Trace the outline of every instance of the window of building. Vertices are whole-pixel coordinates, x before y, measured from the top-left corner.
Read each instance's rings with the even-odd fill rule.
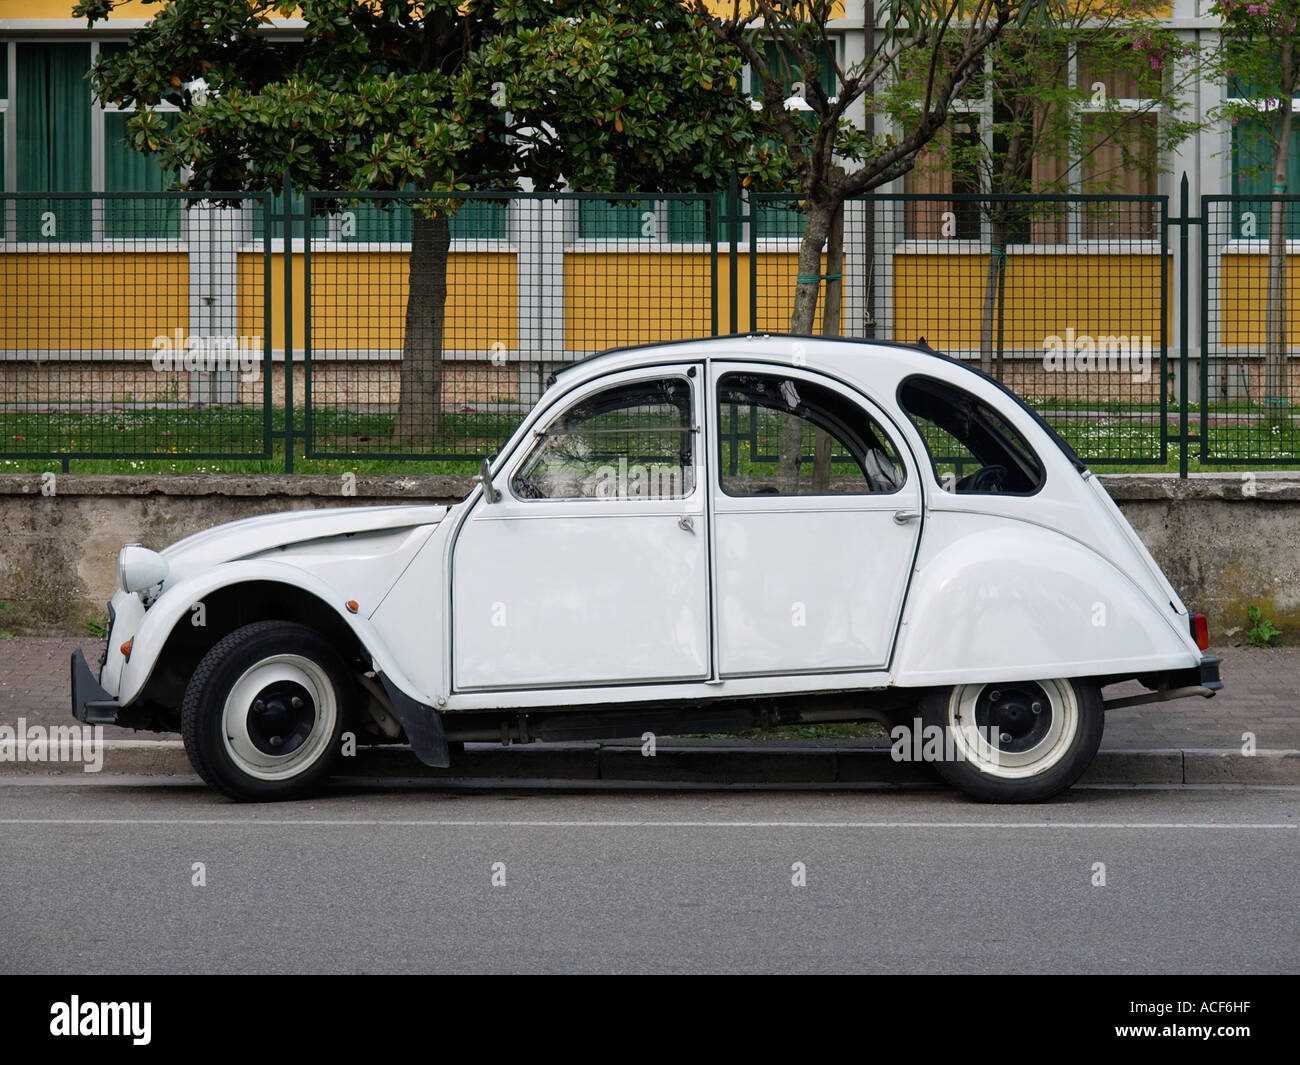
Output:
[[[6,188],[19,192],[79,193],[100,192],[157,192],[168,186],[168,176],[155,158],[136,152],[126,141],[125,126],[131,111],[95,105],[87,76],[96,53],[124,48],[122,44],[21,42],[11,45],[14,58],[13,78],[8,75],[9,44],[0,45],[0,85],[14,90],[3,102],[0,152],[8,138],[16,147],[11,166],[0,165]],[[180,229],[182,205],[174,199],[36,198],[15,201],[11,214],[15,227],[10,238],[38,242],[90,241],[107,238],[177,237]]]
[[[708,201],[684,199],[622,201],[601,199],[579,199],[578,204],[579,238],[630,241],[643,241],[647,243],[699,243],[708,241]]]
[[[412,236],[412,207],[399,196],[389,200],[378,198],[363,198],[354,203],[346,204],[332,214],[318,214],[311,219],[310,231],[313,239],[332,240],[347,243],[410,243]],[[452,240],[487,239],[506,240],[508,202],[504,199],[468,199],[452,214],[450,226]],[[305,232],[306,198],[296,193],[291,202],[293,239],[301,239]],[[273,198],[271,211],[274,216],[284,216],[286,195],[282,191]],[[254,216],[253,229],[256,240],[263,238],[263,220],[260,210]],[[284,221],[273,221],[273,235],[278,238],[284,234]]]
[[[1231,127],[1232,194],[1270,196],[1273,192],[1274,155],[1276,144],[1277,116],[1264,111],[1262,101],[1270,96],[1267,87],[1250,85],[1235,79],[1228,86],[1229,102],[1237,105],[1252,104],[1251,110],[1260,114],[1238,118]],[[1234,205],[1233,238],[1268,239],[1271,206],[1268,202],[1261,201],[1257,203],[1247,202]],[[1286,181],[1288,194],[1300,192],[1300,122],[1293,126],[1289,148]],[[1286,235],[1288,240],[1300,239],[1300,211],[1293,203],[1288,211]],[[1293,111],[1300,113],[1300,97],[1292,101]]]
[[[693,415],[691,383],[686,377],[672,376],[637,381],[604,389],[573,404],[547,425],[529,457],[512,480],[512,490],[521,499],[668,499],[689,497],[695,486],[695,437],[698,427]]]
[[[16,94],[10,105],[17,136],[16,190],[27,192],[73,192],[91,190],[91,96],[86,77],[91,61],[90,44],[19,43],[16,48]],[[91,201],[31,199],[17,202],[17,238],[21,240],[88,240],[92,235]]]
[[[0,191],[8,187],[7,166],[7,125],[9,97],[9,43],[0,39]],[[0,211],[0,241],[6,238],[7,211]]]
[[[769,374],[726,373],[718,385],[719,438],[719,482],[724,492],[730,496],[861,494],[896,492],[905,481],[905,469],[888,435],[858,404],[836,391],[801,378]],[[788,448],[791,454],[783,461],[782,450]]]
[[[1031,51],[1038,74],[1027,71],[1022,61],[999,70],[996,51],[987,58],[983,77],[974,81],[944,130],[918,158],[915,168],[903,179],[906,194],[1077,193],[1087,195],[1153,195],[1157,192],[1159,72],[1140,73],[1122,42],[1108,41]],[[1157,237],[1156,203],[1112,203],[1044,204],[1030,211],[1001,212],[1009,243],[1062,243],[1074,240],[1148,240]],[[1059,73],[1074,89],[1080,102],[1068,123],[1061,123],[1046,103],[1036,106],[1026,120],[1025,135],[1034,139],[1034,148],[1016,174],[999,181],[998,163],[1006,159],[1007,133],[1017,92],[1016,78],[1024,76],[1031,87],[1036,78],[1054,77]],[[995,204],[936,199],[906,204],[906,239],[990,239]],[[1050,144],[1046,132],[1061,130]]]

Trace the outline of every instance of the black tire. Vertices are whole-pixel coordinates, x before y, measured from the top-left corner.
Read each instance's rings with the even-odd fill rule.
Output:
[[[315,630],[286,621],[263,621],[244,626],[224,637],[203,656],[187,685],[181,708],[181,731],[189,761],[207,784],[238,801],[272,801],[301,797],[325,782],[338,754],[343,722],[353,704],[355,686],[334,647]]]
[[[938,689],[925,694],[919,706],[926,735],[942,739],[940,755],[933,759],[934,768],[945,781],[978,801],[997,803],[1037,803],[1052,798],[1074,784],[1094,760],[1104,729],[1104,709],[1098,684],[1086,679],[967,685]]]

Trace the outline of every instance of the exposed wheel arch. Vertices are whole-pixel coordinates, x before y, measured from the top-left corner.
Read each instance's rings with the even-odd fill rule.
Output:
[[[258,580],[233,583],[205,594],[200,601],[201,612],[192,608],[178,618],[161,649],[156,666],[137,701],[157,709],[166,720],[174,716],[179,724],[179,709],[189,677],[207,652],[230,633],[252,622],[274,620],[297,623],[320,633],[351,668],[370,669],[365,649],[333,605],[312,592],[282,581]]]

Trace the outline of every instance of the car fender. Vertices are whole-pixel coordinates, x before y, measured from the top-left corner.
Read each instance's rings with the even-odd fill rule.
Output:
[[[906,602],[892,672],[895,684],[908,687],[1091,676],[1195,667],[1201,657],[1186,627],[1186,616],[1167,603],[1161,610],[1123,571],[1092,549],[1063,534],[1029,523],[991,528],[967,514],[938,511],[930,513]]]
[[[193,605],[219,589],[256,581],[280,583],[311,593],[328,606],[355,635],[373,662],[375,668],[389,683],[418,704],[427,705],[429,699],[414,687],[386,649],[382,638],[368,618],[349,612],[339,598],[339,592],[313,573],[286,563],[262,559],[254,559],[227,563],[183,580],[167,590],[146,612],[133,640],[131,656],[122,669],[117,698],[120,705],[127,705],[140,695],[151,676],[167,640],[178,623],[185,623]]]

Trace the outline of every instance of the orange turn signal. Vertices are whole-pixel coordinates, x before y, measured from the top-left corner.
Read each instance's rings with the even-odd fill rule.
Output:
[[[356,614],[359,609],[359,604],[354,600],[348,600],[345,605],[349,612]]]
[[[125,659],[129,661],[133,646],[133,642],[134,638],[132,637],[120,645],[120,650]]]

